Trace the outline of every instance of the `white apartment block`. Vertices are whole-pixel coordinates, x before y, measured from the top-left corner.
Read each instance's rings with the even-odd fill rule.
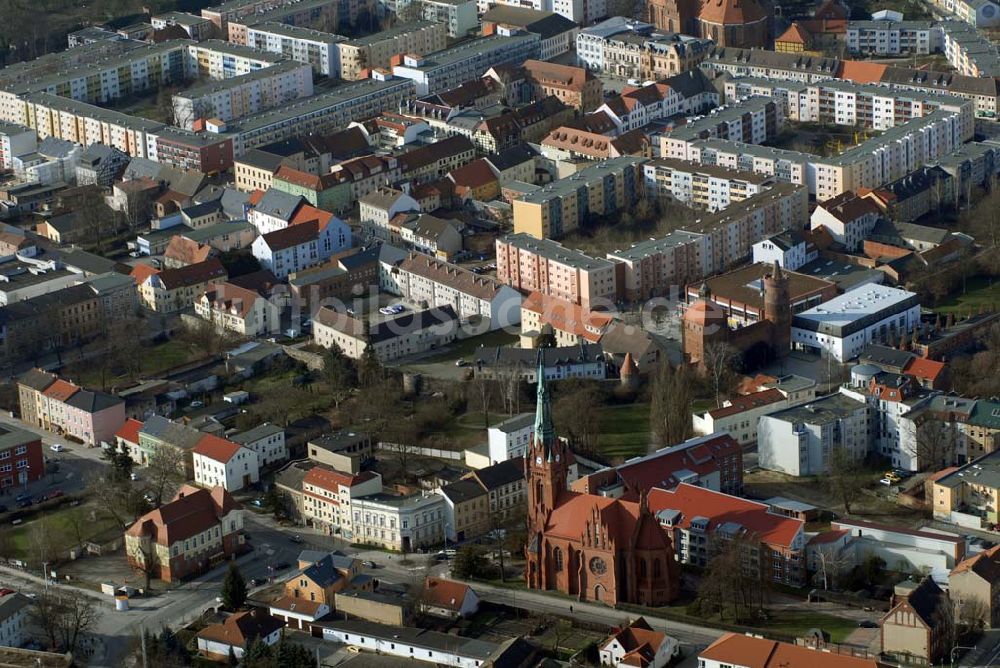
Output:
[[[313,79],[311,66],[303,63],[290,61],[247,74],[189,89],[173,96],[172,101],[175,121],[184,129],[193,129],[196,120],[214,118],[227,122],[278,107],[313,94]]]
[[[464,38],[479,28],[479,24],[476,0],[411,0],[420,2],[422,9],[422,16],[423,20],[444,24],[447,28],[448,36],[452,38]]]
[[[403,53],[428,54],[443,50],[447,45],[448,30],[446,24],[430,21],[417,21],[396,26],[371,35],[338,43],[339,76],[347,80],[358,80],[365,69],[391,67],[393,56]]]
[[[351,505],[354,542],[400,551],[405,553],[443,543],[445,534],[445,519],[444,500],[440,495],[432,493],[423,494],[419,493],[408,496],[396,496],[379,493],[353,499]]]
[[[976,77],[991,77],[1000,75],[1000,51],[988,37],[969,24],[955,21],[941,23],[943,38],[943,51],[950,65],[961,74]]]
[[[990,0],[931,0],[931,4],[943,12],[961,21],[978,28],[990,28],[1000,25],[1000,5]]]
[[[195,44],[188,44],[186,62],[187,72],[190,77],[206,77],[216,80],[227,79],[269,67],[283,61],[284,58],[275,54],[220,40],[208,40]]]
[[[713,138],[754,145],[761,144],[777,135],[783,126],[784,122],[783,110],[780,104],[766,97],[750,97],[741,99],[730,105],[712,110],[709,114],[690,120],[686,123],[660,135],[660,157],[686,160],[691,142]]]
[[[548,239],[538,239],[523,232],[496,239],[497,280],[522,292],[535,291],[579,304],[590,309],[599,303],[609,306],[616,300],[617,289],[615,264],[603,258],[592,257]]]
[[[380,474],[373,472],[364,472],[354,475],[345,473],[321,466],[316,466],[308,471],[302,481],[304,519],[314,527],[330,535],[337,535],[346,540],[352,540],[354,536],[354,527],[352,523],[352,504],[355,498],[382,493],[382,479]]]
[[[971,100],[953,95],[918,92],[884,85],[862,84],[839,80],[820,81],[811,84],[752,78],[740,78],[726,82],[725,89],[727,99],[749,95],[761,95],[780,100],[785,115],[790,119],[802,122],[831,123],[844,126],[870,128],[881,131],[904,124],[916,118],[921,118],[939,110],[959,115],[959,136],[963,142],[973,138],[975,106]]]
[[[0,647],[21,647],[29,638],[29,613],[32,603],[30,599],[22,594],[15,592],[0,596]]]
[[[709,410],[702,414],[692,413],[692,425],[695,435],[710,435],[718,433],[728,434],[742,446],[758,443],[758,422],[764,416],[772,414],[787,408],[790,403],[783,393],[776,389],[771,388],[745,395],[741,395],[725,402],[721,407]]]
[[[702,164],[719,165],[733,169],[748,170],[775,177],[780,181],[806,185],[819,202],[830,199],[848,190],[879,187],[902,177],[921,166],[950,153],[960,146],[962,122],[959,115],[941,111],[936,111],[928,115],[889,129],[880,135],[849,149],[838,155],[826,158],[803,152],[784,150],[719,139],[701,139],[685,143],[676,158]]]
[[[793,348],[831,356],[840,363],[855,358],[870,344],[890,341],[912,331],[920,321],[920,303],[917,293],[877,284],[868,284],[849,291],[820,305],[794,315],[791,330]]]
[[[795,271],[800,267],[818,257],[818,252],[814,246],[806,241],[802,234],[795,230],[789,230],[764,239],[752,245],[752,260],[753,264],[762,263],[769,265],[776,263],[785,270]]]
[[[276,425],[265,423],[250,430],[236,434],[230,437],[233,442],[248,448],[257,454],[260,466],[265,467],[286,461],[289,457],[284,429]]]
[[[20,125],[10,123],[0,122],[0,170],[14,170],[14,158],[35,152],[37,148],[37,134],[33,129]]]
[[[694,164],[676,159],[662,158],[651,160],[643,165],[643,175],[645,183],[645,192],[658,198],[672,199],[698,209],[703,209],[713,212],[724,209],[737,202],[741,202],[765,190],[776,182],[774,178],[748,171],[738,171],[716,166]]]
[[[339,78],[341,70],[338,44],[347,39],[338,35],[296,26],[291,26],[274,22],[265,22],[248,26],[247,33],[247,43],[249,47],[279,54],[297,62],[310,65],[314,73],[331,78]]]
[[[850,21],[847,26],[845,40],[848,53],[881,56],[925,55],[941,50],[942,36],[940,27],[929,21]]]
[[[862,461],[872,446],[870,411],[867,404],[842,394],[834,394],[815,399],[803,405],[760,416],[757,431],[757,440],[760,466],[765,469],[777,471],[794,476],[810,476],[829,474],[831,457],[835,450],[842,450],[854,461]]]
[[[498,424],[488,428],[488,452],[491,465],[512,459],[525,456],[534,430],[534,413],[524,413],[507,419]]]
[[[403,63],[393,67],[393,75],[413,82],[417,96],[425,96],[455,88],[467,81],[478,78],[492,66],[507,64],[521,65],[525,60],[538,58],[540,51],[540,37],[532,32],[508,35],[496,35],[477,38],[426,56],[411,54],[404,55]]]

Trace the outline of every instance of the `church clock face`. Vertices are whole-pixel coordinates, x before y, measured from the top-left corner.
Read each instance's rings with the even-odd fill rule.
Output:
[[[607,567],[606,563],[603,558],[597,557],[593,557],[589,563],[589,568],[592,573],[596,575],[602,575],[606,573]]]
[[[540,456],[536,456],[535,463],[536,461],[536,465],[541,465],[542,461],[542,457]]]

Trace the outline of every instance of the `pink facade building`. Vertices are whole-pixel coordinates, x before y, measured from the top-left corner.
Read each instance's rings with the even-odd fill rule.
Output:
[[[602,258],[595,258],[578,251],[566,248],[557,242],[546,239],[539,239],[523,233],[509,235],[496,241],[497,271],[498,280],[523,292],[538,292],[544,295],[566,300],[588,308],[601,305],[601,301],[611,303],[618,299],[618,280],[616,263]]]

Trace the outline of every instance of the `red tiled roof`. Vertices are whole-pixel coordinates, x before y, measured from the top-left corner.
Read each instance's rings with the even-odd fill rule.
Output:
[[[249,202],[251,206],[256,206],[260,202],[264,195],[265,191],[259,189],[251,191],[249,195]]]
[[[649,507],[655,513],[667,509],[680,511],[682,515],[680,526],[689,529],[692,518],[699,516],[709,518],[709,532],[725,522],[734,522],[752,533],[763,543],[788,549],[804,525],[804,521],[771,513],[767,505],[684,483],[671,490],[655,488],[649,492]]]
[[[58,379],[42,392],[43,395],[51,399],[64,402],[81,389],[81,388],[63,379]]]
[[[303,484],[308,483],[335,493],[339,491],[339,486],[343,486],[350,487],[362,482],[372,479],[375,475],[370,472],[365,472],[354,475],[345,473],[332,469],[320,466],[316,466],[309,470],[303,478]]]
[[[789,27],[782,35],[775,39],[775,43],[781,42],[790,43],[794,43],[804,45],[808,44],[810,37],[807,31],[797,22],[793,22]]]
[[[289,221],[289,225],[292,226],[312,221],[316,221],[318,225],[318,231],[323,231],[334,217],[333,213],[314,207],[304,202],[296,211]]]
[[[306,599],[289,596],[285,596],[274,601],[269,604],[269,608],[315,617],[320,608],[325,604],[320,601],[311,601]]]
[[[756,0],[705,0],[702,5],[698,17],[701,21],[724,25],[733,25],[753,23],[766,18],[767,14]]]
[[[698,655],[701,658],[724,664],[736,665],[746,668],[877,668],[881,665],[876,660],[860,658],[842,654],[836,654],[793,644],[733,633],[727,633],[709,646]]]
[[[284,622],[271,616],[259,609],[235,613],[220,624],[211,624],[198,633],[197,637],[222,644],[246,649],[252,641],[260,637],[266,637],[286,625]]]
[[[588,310],[581,306],[572,302],[543,294],[536,291],[529,294],[522,304],[522,308],[540,314],[542,324],[550,324],[553,328],[573,333],[591,342],[598,342],[606,326],[614,320],[610,315]]]
[[[226,463],[239,452],[241,446],[229,440],[210,434],[204,434],[192,450],[192,454],[198,454],[218,462]]]
[[[844,530],[829,530],[817,534],[817,535],[810,539],[808,543],[810,545],[820,545],[834,542],[851,532]]]
[[[143,264],[137,264],[132,270],[130,274],[133,278],[136,284],[137,285],[141,285],[151,276],[159,273],[159,270],[149,265]]]
[[[471,589],[467,584],[441,578],[427,577],[422,598],[426,604],[455,611],[459,611]]]
[[[709,415],[716,419],[744,412],[759,407],[775,403],[785,399],[784,395],[777,389],[772,388],[750,394],[739,396],[732,399],[729,406],[726,406],[709,411]]]
[[[143,426],[143,422],[129,417],[124,424],[115,434],[115,436],[129,443],[138,444],[139,440],[139,431]]]
[[[253,308],[256,302],[261,296],[256,292],[228,282],[214,284],[214,288],[203,293],[208,299],[213,309],[232,313],[241,318],[246,318]]]
[[[192,264],[202,262],[208,259],[212,254],[214,249],[208,244],[203,245],[179,235],[171,238],[164,253],[164,257],[177,260],[186,264]]]
[[[211,490],[201,489],[184,484],[170,502],[138,518],[125,533],[130,536],[148,536],[158,544],[168,547],[177,541],[186,539],[215,527],[227,514],[240,507],[226,490],[219,486]]]
[[[932,360],[928,358],[917,357],[912,359],[908,365],[904,368],[904,373],[923,379],[934,381],[938,379],[947,368],[944,362]]]
[[[856,83],[879,83],[889,65],[863,61],[843,60],[841,63],[841,72],[839,78],[852,81]]]
[[[456,185],[472,188],[480,187],[497,181],[498,177],[494,173],[489,163],[483,157],[451,171],[448,175]]]

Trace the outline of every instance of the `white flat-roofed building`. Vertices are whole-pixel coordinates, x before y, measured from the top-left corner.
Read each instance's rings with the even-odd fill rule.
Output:
[[[534,413],[524,413],[510,418],[498,424],[488,428],[488,452],[491,465],[504,461],[524,456],[532,434],[534,425]]]
[[[301,27],[272,22],[267,22],[249,26],[247,30],[248,46],[274,53],[279,53],[297,62],[309,64],[315,73],[332,78],[340,78],[340,61],[338,44],[348,39],[342,36]]]
[[[829,354],[839,362],[852,359],[870,344],[894,340],[910,332],[920,321],[920,305],[917,293],[882,285],[867,284],[794,316],[791,331],[792,346],[798,349]]]
[[[643,165],[643,170],[646,192],[657,197],[672,199],[696,208],[718,211],[763,191],[777,180],[772,177],[747,171],[739,171],[712,165],[697,165],[681,160],[665,158],[653,160]]]
[[[521,65],[525,60],[536,59],[540,54],[540,36],[534,33],[508,34],[477,38],[426,56],[412,54],[404,55],[403,64],[392,67],[394,76],[413,81],[418,96],[425,96],[456,88],[465,82],[478,78],[492,66],[508,64]]]
[[[845,39],[848,52],[882,56],[925,55],[941,50],[942,42],[942,32],[940,27],[931,21],[891,21],[885,20],[869,21],[850,21],[847,25]]]
[[[854,461],[861,461],[870,450],[873,440],[869,431],[869,405],[842,394],[834,394],[813,400],[803,405],[760,416],[757,428],[757,440],[761,467],[795,476],[825,475],[830,472],[830,459],[834,450],[843,450]]]

